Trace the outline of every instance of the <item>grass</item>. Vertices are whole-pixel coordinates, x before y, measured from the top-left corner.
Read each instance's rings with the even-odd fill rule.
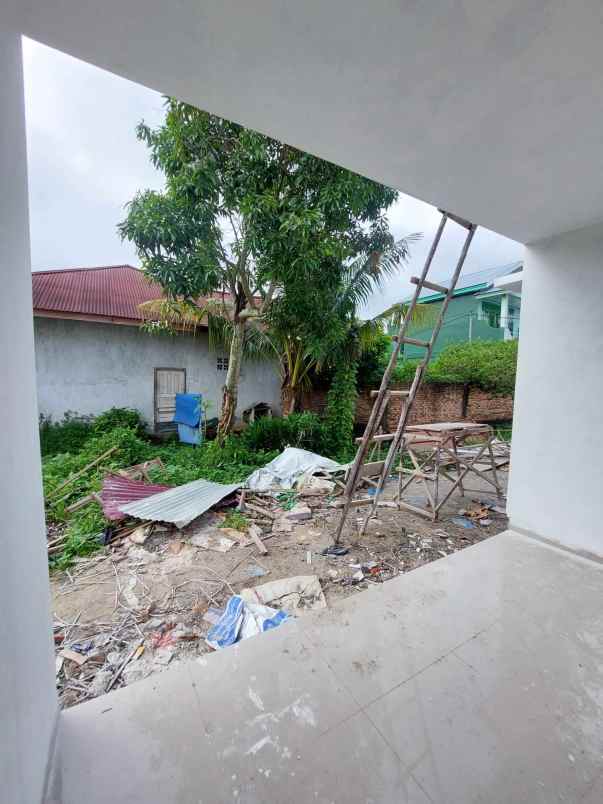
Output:
[[[66,524],[66,541],[64,550],[50,558],[50,568],[64,569],[69,566],[76,556],[87,555],[100,548],[99,536],[108,524],[98,504],[92,502],[71,514],[66,510],[68,506],[92,492],[101,490],[103,478],[109,473],[157,457],[161,459],[164,468],[153,467],[148,474],[153,482],[180,485],[201,478],[222,483],[242,482],[257,468],[266,464],[277,455],[278,451],[252,450],[237,436],[231,436],[221,446],[214,442],[207,442],[198,447],[178,443],[162,444],[153,443],[130,427],[117,427],[99,435],[92,431],[82,444],[74,445],[75,439],[66,439],[71,451],[48,455],[42,461],[47,522]],[[92,461],[114,445],[118,449],[105,460],[88,470],[74,481],[59,490],[60,485],[71,476],[83,469]],[[56,427],[52,435],[56,440]]]
[[[221,528],[230,528],[241,531],[246,531],[249,524],[248,518],[238,511],[229,511],[226,515],[223,521],[219,526]]]

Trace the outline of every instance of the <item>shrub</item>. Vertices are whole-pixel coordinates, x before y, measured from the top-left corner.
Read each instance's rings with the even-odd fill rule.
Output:
[[[64,453],[75,454],[81,451],[89,438],[101,436],[119,428],[127,428],[133,431],[136,435],[141,436],[145,435],[145,424],[138,411],[126,408],[112,408],[98,416],[82,415],[72,412],[67,412],[61,422],[52,422],[51,418],[41,415],[39,420],[41,457],[58,455]]]
[[[311,412],[292,413],[285,418],[275,417],[262,417],[248,426],[240,437],[243,444],[250,450],[275,450],[280,452],[287,446],[297,447],[320,453],[324,446],[324,426],[319,416]]]
[[[114,407],[102,413],[94,419],[93,426],[93,431],[95,435],[101,435],[109,432],[117,428],[128,428],[134,431],[138,435],[143,435],[145,432],[145,423],[138,411],[134,409]]]
[[[506,395],[514,395],[516,373],[518,340],[508,341],[476,341],[449,345],[429,364],[425,377],[426,382],[445,384],[467,384],[476,386],[495,394]],[[411,382],[414,376],[415,369],[419,361],[409,360],[400,364],[395,371],[393,381],[402,384]]]
[[[461,383],[475,385],[493,393],[513,395],[515,386],[518,340],[492,342],[482,341],[451,345],[442,351],[429,370],[431,381],[441,383]]]
[[[384,333],[377,335],[373,335],[372,340],[369,346],[365,346],[358,359],[357,368],[357,386],[358,390],[369,389],[378,389],[384,372],[391,354],[391,337]]]
[[[61,422],[52,422],[51,418],[41,415],[39,421],[41,453],[43,457],[55,455],[62,453],[74,453],[79,451],[92,432],[91,417],[85,417],[68,411]]]
[[[259,450],[253,451],[244,442],[241,436],[229,436],[221,445],[216,441],[207,441],[198,448],[177,443],[169,446],[153,447],[152,456],[161,458],[165,469],[153,468],[149,474],[154,482],[178,485],[201,478],[216,482],[227,483],[241,482],[256,469],[273,459],[278,453]]]

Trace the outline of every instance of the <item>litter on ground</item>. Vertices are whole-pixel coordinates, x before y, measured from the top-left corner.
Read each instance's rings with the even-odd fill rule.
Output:
[[[303,477],[302,488],[308,478],[322,472],[332,473],[344,471],[346,466],[312,452],[297,448],[287,447],[281,454],[265,466],[253,472],[247,480],[247,486],[250,490],[258,492],[265,492],[271,489],[291,489]]]
[[[217,650],[227,647],[237,642],[254,636],[277,627],[289,619],[289,615],[282,611],[257,603],[248,601],[239,596],[234,595],[228,601],[224,613],[208,633],[206,641],[209,646]]]
[[[120,516],[102,533],[103,552],[76,559],[68,571],[52,573],[57,688],[61,707],[69,707],[192,659],[279,626],[288,619],[325,606],[450,554],[505,529],[505,511],[486,496],[468,501],[460,514],[458,497],[449,499],[437,524],[408,512],[401,513],[394,498],[398,479],[390,478],[379,503],[379,512],[360,538],[357,520],[351,519],[341,544],[333,542],[341,509],[332,505],[341,499],[344,466],[303,450],[286,450],[276,459],[276,470],[262,474],[260,485],[270,476],[270,487],[264,491],[202,480],[166,490],[149,485],[146,464],[114,472],[106,476],[107,501]],[[49,531],[49,553],[62,543],[61,532]],[[78,505],[103,505],[100,495],[92,496]],[[124,503],[123,494],[135,496]]]

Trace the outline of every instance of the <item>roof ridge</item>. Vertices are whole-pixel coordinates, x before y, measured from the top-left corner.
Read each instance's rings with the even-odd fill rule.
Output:
[[[85,267],[61,268],[56,269],[32,270],[32,275],[51,274],[60,274],[77,272],[122,269],[127,268],[139,272],[144,273],[141,268],[138,268],[129,264],[118,264],[116,265],[97,266]]]

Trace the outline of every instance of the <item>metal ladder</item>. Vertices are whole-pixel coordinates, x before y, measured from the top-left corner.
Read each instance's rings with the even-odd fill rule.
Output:
[[[394,346],[364,432],[346,482],[342,512],[335,536],[335,544],[339,543],[343,529],[351,508],[360,505],[370,505],[370,509],[364,520],[360,533],[364,534],[369,520],[375,515],[380,495],[392,468],[396,455],[400,452],[409,415],[420,387],[448,306],[454,292],[472,240],[478,225],[439,209],[442,217],[420,277],[411,277],[411,281],[415,286],[414,294],[399,329],[398,335],[393,338]],[[354,495],[362,480],[362,467],[371,442],[375,439],[390,397],[390,395],[405,396],[395,433],[386,436],[390,444],[373,497],[355,499]],[[454,272],[448,287],[428,281],[427,277],[444,230],[447,220],[453,221],[468,231]],[[405,336],[410,323],[421,292],[425,288],[445,295],[429,341],[422,341]],[[418,365],[410,389],[404,392],[389,390],[390,380],[398,361],[399,353],[403,343],[425,348],[425,356]],[[385,440],[384,436],[379,436],[379,440]]]

